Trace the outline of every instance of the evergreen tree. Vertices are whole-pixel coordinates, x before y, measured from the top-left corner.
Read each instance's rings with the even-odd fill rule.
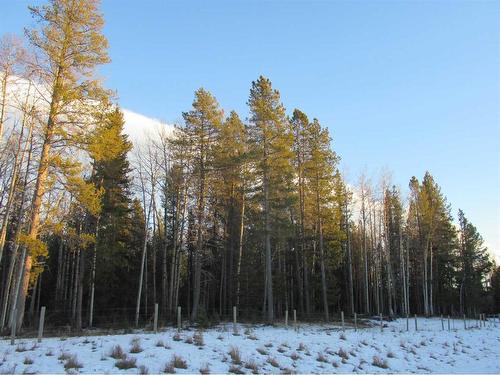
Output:
[[[326,256],[324,234],[325,221],[333,221],[333,225],[330,225],[330,236],[339,240],[340,245],[340,230],[342,203],[336,204],[334,192],[335,192],[335,174],[337,161],[337,157],[330,147],[330,138],[327,128],[322,128],[318,120],[314,119],[312,123],[305,128],[305,136],[307,147],[307,156],[304,165],[304,175],[306,182],[306,215],[307,221],[311,224],[310,228],[314,239],[314,247],[319,248],[319,254],[322,292],[323,310],[327,321],[329,318],[325,261]]]
[[[185,146],[189,156],[188,164],[192,177],[193,189],[192,193],[195,198],[197,232],[193,263],[194,270],[193,275],[193,301],[191,313],[191,319],[196,320],[198,312],[201,290],[201,282],[202,260],[205,249],[206,211],[207,195],[210,191],[210,187],[213,183],[215,150],[217,130],[221,127],[223,119],[223,113],[214,97],[207,90],[200,89],[195,92],[195,98],[192,111],[183,113],[185,124],[180,133],[179,143]]]
[[[101,100],[105,95],[98,82],[92,78],[96,66],[109,61],[106,51],[107,41],[101,33],[104,22],[98,10],[98,0],[51,0],[48,6],[30,7],[31,13],[41,26],[39,30],[35,29],[26,31],[29,40],[39,56],[39,65],[33,67],[48,89],[49,94],[47,99],[49,107],[47,121],[42,131],[43,136],[31,210],[30,225],[28,233],[30,246],[21,262],[24,268],[22,284],[16,305],[18,313],[18,327],[22,324],[25,303],[33,260],[38,255],[36,250],[44,247],[37,244],[39,232],[42,202],[49,178],[49,166],[53,160],[52,147],[56,141],[64,142],[78,135],[81,129],[74,124],[84,125],[86,117],[84,114],[89,112],[85,107],[91,99]],[[80,110],[74,110],[78,101]]]
[[[95,284],[96,284],[96,306],[119,307],[131,306],[132,300],[130,291],[135,284],[128,277],[125,283],[123,272],[132,270],[136,268],[135,256],[141,247],[138,243],[143,236],[139,223],[145,220],[137,213],[141,210],[137,202],[132,202],[131,195],[128,154],[132,146],[123,132],[124,121],[123,115],[119,109],[115,109],[103,114],[89,142],[89,152],[93,162],[93,174],[91,179],[94,184],[103,190],[99,220],[93,223],[97,234],[97,243],[95,248],[97,264]]]
[[[261,200],[264,223],[265,273],[265,293],[267,297],[267,320],[271,322],[274,320],[274,309],[272,263],[271,238],[273,219],[279,216],[282,202],[287,199],[291,189],[292,163],[292,153],[293,135],[285,114],[285,109],[280,100],[280,93],[273,88],[270,80],[260,75],[259,80],[252,82],[248,103],[250,110],[250,136],[255,157],[255,169],[261,189]]]
[[[465,216],[462,210],[458,210],[458,214],[460,229],[460,268],[458,274],[460,285],[460,308],[462,313],[471,313],[472,308],[484,307],[482,302],[485,289],[486,278],[492,267],[492,263],[489,258],[486,247],[484,245],[482,237],[478,232],[475,226],[470,223]]]
[[[498,267],[495,267],[492,273],[491,281],[491,285],[493,301],[493,311],[498,312],[496,311],[500,311],[500,266],[496,266]]]

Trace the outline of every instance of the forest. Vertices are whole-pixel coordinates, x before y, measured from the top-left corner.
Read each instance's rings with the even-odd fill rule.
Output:
[[[398,188],[387,174],[375,179],[363,175],[349,183],[340,168],[340,156],[335,151],[335,124],[326,124],[296,108],[301,103],[284,103],[269,78],[258,76],[249,86],[248,113],[241,114],[221,108],[214,94],[203,88],[197,90],[178,124],[159,128],[134,145],[123,131],[125,121],[116,93],[105,86],[97,71],[102,64],[110,63],[107,40],[103,33],[104,19],[97,0],[49,0],[45,5],[28,8],[36,22],[23,36],[3,35],[0,47],[0,331],[9,333],[13,324],[18,330],[35,326],[41,306],[47,306],[47,325],[67,326],[76,331],[94,327],[149,325],[156,303],[162,324],[174,323],[179,305],[185,319],[204,325],[230,318],[235,305],[241,320],[272,323],[284,317],[286,311],[296,310],[300,320],[325,321],[335,319],[341,312],[392,317],[414,315],[429,316],[492,313],[500,312],[500,268],[495,264],[478,230],[462,211],[455,212],[433,175],[409,176],[408,187]]]

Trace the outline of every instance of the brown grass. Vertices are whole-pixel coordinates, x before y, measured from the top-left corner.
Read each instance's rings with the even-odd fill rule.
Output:
[[[328,360],[325,355],[321,352],[319,352],[316,359],[319,362],[327,363],[328,361]]]
[[[117,360],[122,359],[123,359],[127,356],[126,355],[120,345],[114,345],[110,353],[110,357],[111,357]]]
[[[79,369],[83,367],[83,364],[78,361],[76,355],[73,355],[68,358],[64,364],[64,366],[65,370],[74,369]]]
[[[204,339],[202,331],[197,331],[193,336],[193,340],[195,345],[200,347],[203,346],[204,346]]]
[[[234,346],[232,346],[228,354],[229,354],[232,360],[232,363],[236,365],[240,365],[242,363],[241,360],[241,356],[240,352],[238,348]]]
[[[209,365],[207,362],[203,367],[200,368],[200,374],[205,375],[206,375],[210,374],[210,370]]]
[[[276,368],[279,368],[279,364],[275,358],[273,357],[268,357],[267,362],[268,363],[272,366]]]
[[[115,367],[119,368],[120,369],[127,369],[136,368],[136,358],[130,357],[132,358],[129,358],[125,356],[124,358],[120,359],[115,362]]]
[[[374,356],[373,358],[372,365],[377,367],[385,369],[389,368],[389,366],[387,360],[384,360],[377,356]]]
[[[188,367],[187,362],[180,356],[174,354],[172,357],[171,362],[172,366],[175,368],[183,369],[187,369]]]

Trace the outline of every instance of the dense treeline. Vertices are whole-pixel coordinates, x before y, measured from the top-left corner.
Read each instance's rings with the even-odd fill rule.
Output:
[[[103,88],[94,71],[100,64],[108,62],[107,43],[101,31],[104,22],[96,0],[51,0],[47,6],[29,8],[38,23],[38,29],[27,30],[28,50],[16,37],[4,36],[0,49],[1,91],[0,142],[0,329],[34,322],[33,316],[43,304],[53,312],[53,321],[80,329],[120,318],[137,324],[150,318],[154,304],[158,302],[161,320],[171,319],[180,305],[193,321],[228,317],[233,305],[247,318],[272,321],[283,316],[286,310],[296,309],[302,319],[329,319],[338,312],[394,315],[493,312],[500,308],[499,268],[495,269],[478,232],[461,211],[455,226],[450,205],[431,174],[410,178],[407,198],[385,177],[375,184],[362,175],[356,186],[347,184],[339,169],[339,157],[333,150],[329,129],[297,108],[288,114],[269,78],[260,77],[250,85],[247,120],[232,110],[227,116],[213,95],[205,89],[196,90],[191,108],[182,114],[183,121],[172,130],[166,127],[134,146],[123,133],[124,118],[111,93]]]

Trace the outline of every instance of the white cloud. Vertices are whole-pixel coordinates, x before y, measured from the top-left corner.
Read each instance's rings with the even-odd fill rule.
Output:
[[[155,138],[162,131],[169,133],[173,131],[173,126],[157,119],[146,116],[128,109],[122,109],[124,116],[125,124],[124,129],[124,133],[128,135],[131,142],[136,145],[144,141],[149,138]]]

